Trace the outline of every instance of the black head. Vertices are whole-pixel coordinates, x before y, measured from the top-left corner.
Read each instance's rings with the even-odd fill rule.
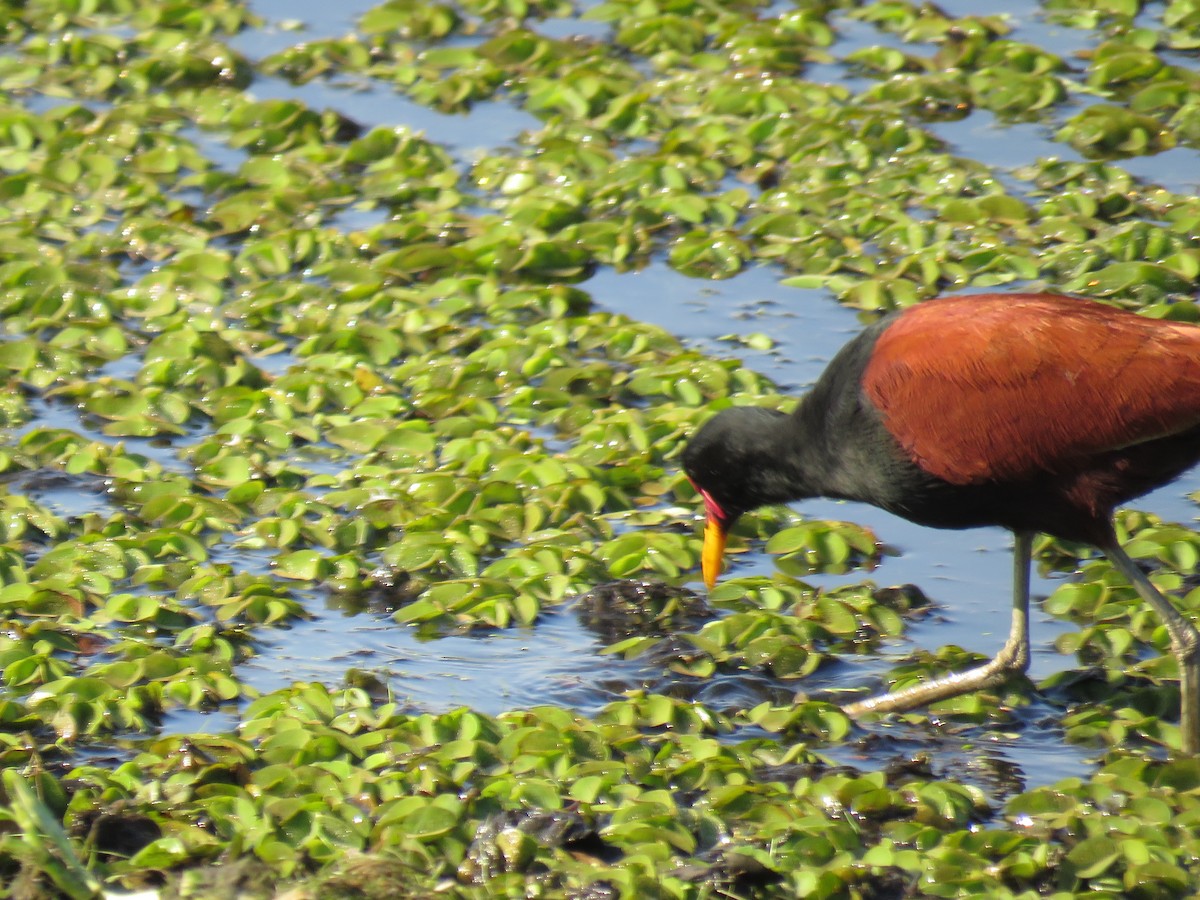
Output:
[[[787,428],[793,417],[778,411],[754,407],[733,407],[720,412],[705,424],[689,442],[682,456],[684,471],[704,497],[708,514],[726,531],[741,514],[761,506],[796,499],[804,495],[795,489],[785,453]]]

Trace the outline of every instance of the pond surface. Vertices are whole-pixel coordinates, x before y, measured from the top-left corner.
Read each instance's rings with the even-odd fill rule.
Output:
[[[613,696],[596,685],[630,675],[635,666],[595,654],[601,645],[566,612],[556,613],[533,629],[421,642],[386,618],[316,609],[317,618],[278,634],[243,674],[259,689],[270,690],[296,680],[338,681],[348,665],[388,672],[391,689],[417,707],[442,710],[463,704],[490,713],[545,701],[592,712]],[[788,390],[800,390],[815,379],[834,352],[862,326],[859,315],[834,303],[825,293],[782,286],[779,272],[759,267],[726,282],[707,283],[682,276],[661,262],[633,274],[602,270],[583,285],[600,307],[659,324],[707,353],[735,355]],[[871,528],[900,554],[886,558],[873,577],[881,584],[918,583],[940,607],[939,614],[910,628],[910,640],[925,648],[954,643],[990,655],[1007,636],[1011,576],[1010,537],[1002,528],[947,533],[925,529],[867,506],[816,500],[800,505],[806,516],[851,519]],[[315,82],[302,86],[261,78],[251,89],[256,96],[300,99],[312,106],[334,108],[365,125],[402,125],[422,132],[468,161],[478,150],[511,142],[539,123],[522,110],[498,102],[478,104],[469,115],[440,115],[382,87]],[[1053,141],[1045,124],[998,124],[989,112],[979,111],[956,122],[939,123],[931,129],[959,153],[990,165],[1003,177],[1043,156],[1078,158],[1068,146]],[[258,0],[250,5],[271,24],[238,37],[238,49],[254,58],[301,40],[336,35],[352,29],[357,15],[374,5],[370,0],[335,5]],[[1005,7],[1016,38],[1035,42],[1066,57],[1086,49],[1088,33],[1044,22],[1034,1]],[[1086,754],[1062,747],[1053,732],[1040,741],[1027,732],[1005,752],[1023,764],[1032,784],[1055,780]],[[1179,190],[1196,184],[1199,168],[1195,151],[1183,149],[1130,162],[1130,171]],[[1072,626],[1035,612],[1032,676],[1036,680],[1064,667],[1052,641]],[[1200,476],[1193,475],[1148,497],[1141,505],[1170,520],[1191,521],[1196,509],[1186,495],[1200,488]],[[866,43],[886,43],[887,36],[864,24],[846,21],[832,52],[838,58]],[[569,18],[538,25],[546,33],[603,36],[603,26]],[[764,331],[777,342],[773,351],[757,352],[721,341],[724,336]],[[865,665],[858,660],[840,667],[847,684],[860,683],[888,664],[885,659]],[[952,15],[989,14],[994,5],[963,0],[942,5]],[[771,570],[769,558],[744,555],[738,561],[739,571]],[[1047,595],[1061,577],[1034,576],[1034,595]],[[814,583],[830,586],[858,579],[858,574],[812,578]],[[812,76],[855,77],[833,64]],[[910,649],[899,644],[897,657]]]
[[[552,612],[531,628],[422,642],[384,613],[348,612],[315,595],[307,597],[312,620],[272,632],[257,657],[242,666],[241,677],[264,692],[301,680],[339,683],[348,668],[368,669],[384,677],[397,698],[417,709],[440,711],[463,705],[489,713],[547,703],[569,706],[591,714],[615,696],[611,685],[635,683],[644,674],[639,664],[598,654],[601,644],[568,609]],[[736,357],[793,393],[812,383],[836,350],[863,326],[860,315],[835,303],[826,292],[783,287],[780,272],[760,266],[722,283],[689,279],[658,260],[641,271],[621,274],[606,268],[581,284],[599,307],[658,324],[708,354]],[[806,516],[850,520],[868,526],[894,550],[871,576],[880,585],[915,583],[937,603],[937,613],[911,626],[907,639],[890,648],[893,659],[906,655],[913,645],[932,648],[952,643],[990,655],[1007,635],[1011,577],[1010,536],[998,528],[946,533],[924,529],[866,506],[813,500],[797,507]],[[296,98],[314,108],[332,108],[365,126],[403,126],[421,132],[468,163],[483,151],[509,144],[540,123],[526,112],[502,102],[478,103],[467,115],[440,115],[379,84],[314,81],[298,87],[279,79],[258,78],[249,90],[259,98]],[[1016,173],[1040,157],[1078,158],[1067,145],[1053,141],[1047,124],[999,124],[989,112],[979,111],[959,120],[932,124],[928,128],[961,155],[986,163],[1014,191],[1025,187]],[[1028,788],[1086,770],[1089,752],[1064,745],[1050,714],[1036,705],[1022,713],[1022,732],[966,760],[981,771],[1005,768]],[[257,0],[250,5],[268,23],[235,39],[237,50],[258,59],[299,41],[346,33],[375,0],[340,3]],[[1022,2],[1004,8],[1019,37],[1068,57],[1086,49],[1093,34],[1045,23],[1035,2]],[[1130,172],[1178,190],[1196,186],[1200,165],[1195,150],[1180,149],[1128,163]],[[1070,663],[1054,649],[1054,638],[1073,627],[1035,611],[1032,677],[1039,680]],[[1169,520],[1192,521],[1197,511],[1186,495],[1200,488],[1199,474],[1148,497],[1141,505]],[[819,678],[828,686],[866,684],[893,662],[886,654],[877,659],[847,659]],[[860,46],[892,40],[869,25],[843,19],[832,55],[839,59]],[[222,714],[169,716],[167,731],[223,730],[233,722]],[[608,28],[586,20],[564,19],[535,26],[558,37],[574,33],[604,40]],[[838,62],[815,67],[810,77],[853,84],[860,76]],[[739,573],[772,570],[770,557],[745,553],[736,562]],[[757,332],[771,336],[774,348],[758,352],[728,339]],[[937,737],[883,724],[901,744],[926,745]],[[941,4],[956,15],[992,12],[995,5],[958,0]],[[826,588],[861,580],[862,572],[816,577],[811,581]],[[242,162],[239,152],[213,143],[214,158],[232,170]],[[1046,596],[1064,576],[1036,577],[1034,595]],[[249,555],[231,560],[250,571],[262,564]],[[950,740],[945,764],[953,766],[961,750]],[[143,449],[169,466],[170,450]],[[345,227],[361,225],[349,211]]]
[[[1200,761],[1180,753],[1178,673],[1162,623],[1109,564],[1066,542],[1038,542],[1031,678],[898,715],[850,721],[843,698],[969,666],[1000,648],[1010,630],[1012,537],[1001,529],[936,532],[858,504],[814,499],[743,516],[715,590],[700,583],[702,506],[678,465],[686,441],[726,403],[790,406],[879,312],[953,292],[1059,290],[1200,324],[1200,13],[1193,2],[982,1],[838,0],[347,0],[83,0],[8,4],[0,71],[0,377],[0,774],[12,839],[0,842],[5,887],[28,896],[100,896],[107,889],[180,897],[357,896],[1039,896],[1200,896]],[[1132,555],[1200,622],[1200,472],[1146,498],[1117,518]]]

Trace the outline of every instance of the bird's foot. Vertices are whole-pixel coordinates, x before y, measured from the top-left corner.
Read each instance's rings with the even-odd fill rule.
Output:
[[[1022,654],[1019,649],[1006,646],[999,655],[985,664],[968,670],[952,673],[902,689],[843,705],[843,711],[852,718],[874,713],[904,712],[968,693],[1000,686],[1025,672],[1028,666],[1028,648]]]

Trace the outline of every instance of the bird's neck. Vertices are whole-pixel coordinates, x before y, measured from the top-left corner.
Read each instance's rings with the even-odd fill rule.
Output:
[[[874,488],[868,482],[875,482],[879,460],[870,452],[873,443],[862,440],[865,432],[878,426],[856,401],[854,393],[843,391],[833,396],[811,393],[803,398],[791,417],[785,420],[786,436],[779,445],[794,499],[819,496],[840,499],[865,499]]]
[[[781,504],[821,495],[819,476],[824,469],[824,452],[818,452],[810,445],[811,427],[808,421],[808,412],[803,398],[796,411],[768,422],[757,437],[760,459],[748,466],[745,475],[753,481],[745,490],[756,505]]]

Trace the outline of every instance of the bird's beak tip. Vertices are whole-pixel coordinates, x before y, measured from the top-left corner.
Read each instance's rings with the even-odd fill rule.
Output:
[[[717,520],[710,516],[706,524],[702,554],[702,570],[704,583],[709,590],[713,588],[721,571],[723,555],[726,542],[726,531]]]

